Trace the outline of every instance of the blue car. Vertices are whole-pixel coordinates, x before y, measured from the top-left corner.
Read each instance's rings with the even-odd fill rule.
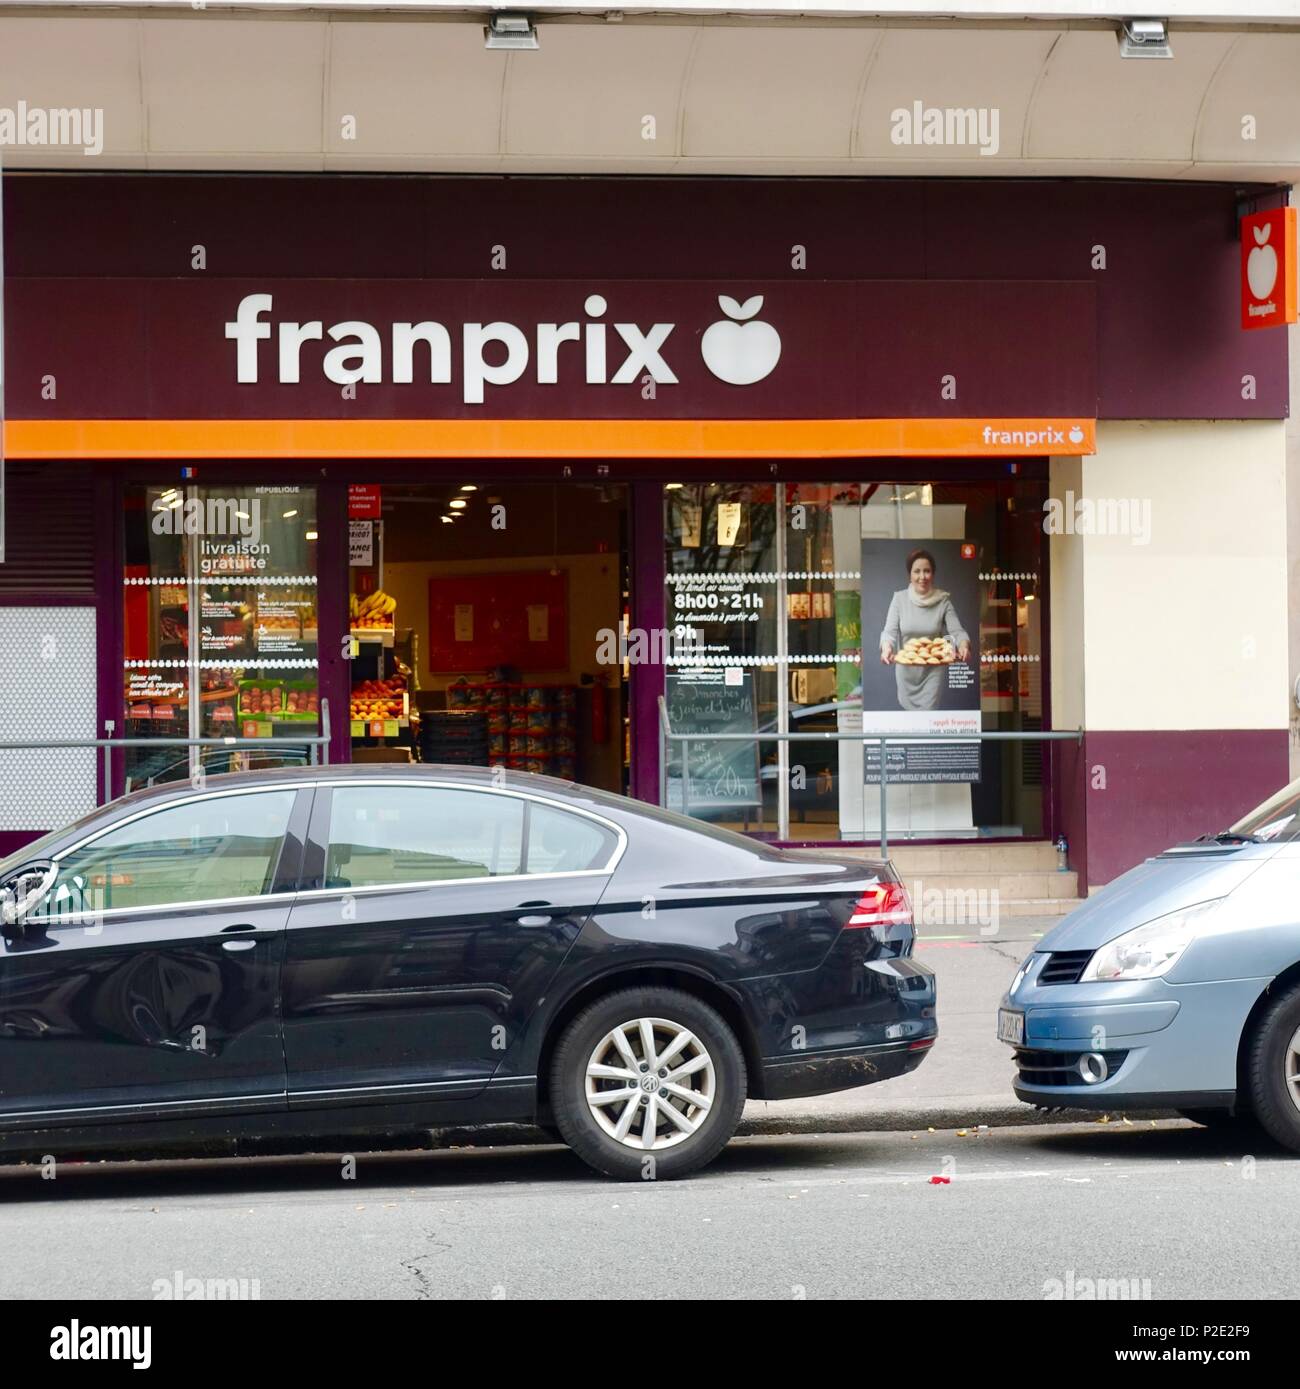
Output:
[[[1102,1109],[1168,1108],[1206,1125],[1255,1123],[1292,1150],[1300,1151],[1300,781],[1295,781],[1225,832],[1172,848],[1116,879],[1045,935],[1017,971],[998,1013],[998,1038],[1014,1048],[1016,1096],[1033,1106]]]

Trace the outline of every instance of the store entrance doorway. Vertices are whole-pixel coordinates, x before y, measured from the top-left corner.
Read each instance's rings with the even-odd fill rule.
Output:
[[[613,791],[627,791],[629,739],[624,670],[599,663],[603,633],[618,632],[629,619],[628,494],[624,486],[568,481],[557,484],[511,482],[386,484],[369,488],[349,519],[350,752],[354,762],[417,762],[487,766],[554,775]]]

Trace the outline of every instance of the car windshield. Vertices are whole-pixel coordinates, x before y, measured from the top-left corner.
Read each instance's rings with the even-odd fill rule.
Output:
[[[1288,785],[1233,825],[1223,837],[1247,839],[1262,842],[1290,842],[1300,838],[1300,779]]]

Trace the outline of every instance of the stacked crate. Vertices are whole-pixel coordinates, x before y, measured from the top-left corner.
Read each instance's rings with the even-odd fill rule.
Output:
[[[486,720],[486,765],[555,776],[569,780],[576,778],[576,687],[571,685],[545,685],[496,681],[479,683],[458,682],[447,689],[448,712],[478,714]]]

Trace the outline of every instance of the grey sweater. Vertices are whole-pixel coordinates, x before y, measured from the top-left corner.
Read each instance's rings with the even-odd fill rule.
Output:
[[[945,634],[957,644],[970,639],[962,626],[949,596],[945,593],[935,602],[929,605],[920,605],[914,600],[910,586],[893,594],[884,626],[881,633],[881,641],[890,641],[896,654],[905,641],[914,637],[934,638]]]

